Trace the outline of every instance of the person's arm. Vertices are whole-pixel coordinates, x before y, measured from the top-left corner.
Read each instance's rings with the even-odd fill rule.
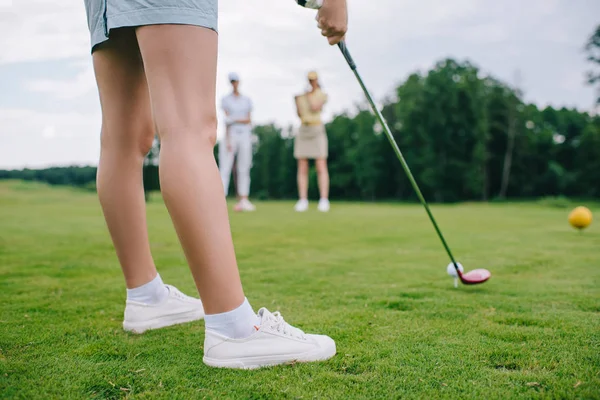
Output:
[[[239,119],[235,121],[236,123],[243,124],[251,124],[252,122],[251,114],[253,109],[253,105],[251,100],[249,98],[248,101],[248,108],[247,117],[243,119]]]
[[[294,97],[295,101],[295,102],[297,114],[299,118],[303,118],[302,117],[300,109],[299,101],[301,97],[301,95],[298,95]]]
[[[230,115],[228,111],[226,110],[224,110],[225,118],[225,122],[226,126],[229,126],[236,122]]]
[[[230,116],[227,105],[226,104],[226,97],[223,97],[221,101],[221,108],[225,115],[225,123],[227,127],[233,123],[234,122]]]
[[[229,121],[230,118],[227,111],[225,111],[226,118],[225,131],[225,144],[228,151],[231,152],[232,150],[230,138],[230,132],[229,132],[231,124]]]
[[[229,116],[229,112],[225,111],[227,117],[225,122],[229,125],[238,124],[251,124],[251,118],[252,104],[250,101],[249,110],[246,118],[241,118],[235,119]]]
[[[309,95],[308,98],[309,105],[312,112],[318,112],[322,111],[322,109],[327,100],[326,96],[322,95],[321,96]]]
[[[251,124],[251,114],[249,111],[247,118],[243,119],[239,119],[235,121],[235,123],[242,124]]]
[[[231,146],[229,130],[231,123],[232,125],[232,120],[230,116],[230,114],[225,105],[225,100],[224,98],[221,102],[221,107],[225,115],[225,144],[228,151],[232,150]]]

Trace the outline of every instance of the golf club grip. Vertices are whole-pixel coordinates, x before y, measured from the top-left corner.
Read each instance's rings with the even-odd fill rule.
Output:
[[[348,64],[352,70],[356,70],[356,65],[353,60],[345,43],[343,40],[338,43],[338,46],[340,50],[345,58]]]
[[[321,8],[323,4],[323,0],[296,0],[297,4],[303,7],[308,8],[317,9]]]

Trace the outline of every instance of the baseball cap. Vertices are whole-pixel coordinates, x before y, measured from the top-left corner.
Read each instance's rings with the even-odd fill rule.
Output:
[[[316,71],[310,71],[307,76],[309,80],[318,80],[318,75]]]
[[[237,73],[233,72],[230,72],[228,76],[229,81],[239,81],[239,75]]]

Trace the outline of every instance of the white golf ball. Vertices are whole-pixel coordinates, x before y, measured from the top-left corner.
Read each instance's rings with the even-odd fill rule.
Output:
[[[447,267],[447,274],[453,277],[457,277],[458,275],[455,268],[453,263],[449,263]],[[458,267],[461,273],[464,272],[463,266],[461,264],[457,262]]]

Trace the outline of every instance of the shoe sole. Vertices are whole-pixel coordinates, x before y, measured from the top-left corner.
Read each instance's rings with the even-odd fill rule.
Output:
[[[123,321],[123,330],[137,334],[141,334],[148,330],[152,330],[199,320],[203,319],[204,315],[203,310],[195,310],[190,312],[165,316],[151,320],[136,322]]]
[[[259,368],[290,364],[323,361],[330,359],[336,354],[336,347],[335,344],[327,348],[320,348],[316,350],[295,356],[293,358],[285,357],[285,355],[281,355],[261,357],[251,357],[240,359],[236,359],[224,360],[214,359],[204,356],[203,358],[203,362],[210,367],[238,369],[257,369]]]

